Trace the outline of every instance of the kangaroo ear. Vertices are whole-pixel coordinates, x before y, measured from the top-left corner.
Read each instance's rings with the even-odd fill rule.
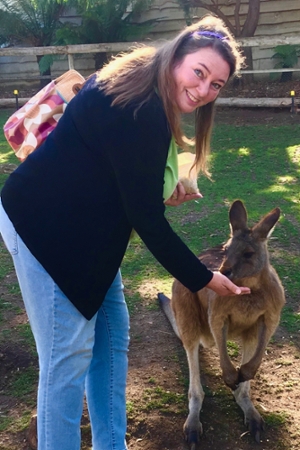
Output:
[[[270,237],[278,220],[280,216],[280,208],[276,208],[271,211],[265,216],[252,228],[252,232],[256,234],[259,237],[264,239]]]
[[[232,233],[233,233],[238,230],[243,230],[247,229],[247,213],[242,201],[238,200],[235,200],[231,206],[229,213],[229,219]]]

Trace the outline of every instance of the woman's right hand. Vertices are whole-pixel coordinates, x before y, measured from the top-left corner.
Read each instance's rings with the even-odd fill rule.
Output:
[[[212,279],[206,286],[206,287],[211,289],[219,295],[222,296],[237,295],[246,294],[250,294],[251,292],[250,288],[246,287],[242,287],[238,286],[233,283],[225,276],[221,273],[217,271],[215,271]]]
[[[187,194],[183,185],[181,182],[178,182],[176,187],[172,195],[169,199],[164,202],[166,206],[178,206],[185,202],[199,199],[203,197],[201,193],[199,192],[191,194]]]

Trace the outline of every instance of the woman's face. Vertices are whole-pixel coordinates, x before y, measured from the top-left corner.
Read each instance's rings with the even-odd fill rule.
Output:
[[[181,113],[191,113],[197,108],[215,100],[221,89],[225,84],[229,78],[230,70],[229,64],[220,56],[220,54],[210,47],[205,47],[191,54],[186,55],[182,61],[174,68],[175,88],[175,100]]]

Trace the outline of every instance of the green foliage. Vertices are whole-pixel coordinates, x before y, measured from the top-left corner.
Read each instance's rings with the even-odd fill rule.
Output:
[[[133,23],[133,20],[138,18],[140,14],[150,3],[150,1],[144,0],[136,0],[133,2],[129,0],[110,0],[78,6],[78,12],[82,18],[81,24],[67,23],[56,32],[57,44],[62,45],[87,44],[91,43],[118,42],[141,40],[150,30],[156,20],[150,20],[138,23]],[[99,53],[95,59],[95,69],[101,67],[106,60],[106,53]]]
[[[59,19],[66,7],[66,3],[61,3],[56,0],[0,0],[0,26],[1,34],[0,39],[0,44],[6,43],[15,44],[27,42],[34,46],[48,46],[52,44],[55,36],[56,31],[60,25]]]
[[[275,64],[274,68],[293,68],[298,62],[298,58],[300,55],[300,46],[298,45],[279,45],[275,47],[275,53],[273,54],[272,59],[275,59],[280,60]]]
[[[55,34],[62,24],[60,18],[66,8],[66,3],[55,0],[0,0],[0,44],[8,44],[12,45],[28,43],[36,47],[53,45],[55,42]],[[50,68],[52,61],[38,54],[37,61],[41,75],[46,74],[50,74]],[[41,80],[41,88],[48,82]]]
[[[282,68],[292,68],[297,65],[298,61],[298,57],[300,56],[300,45],[279,45],[274,48],[275,53],[273,54],[272,59],[277,59],[278,61],[274,67],[275,69]],[[281,75],[280,81],[290,81],[292,78],[293,72],[283,72]],[[269,75],[271,79],[276,79],[278,76],[277,72]]]

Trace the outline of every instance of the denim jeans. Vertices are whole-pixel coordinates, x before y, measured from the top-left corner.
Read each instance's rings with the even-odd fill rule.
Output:
[[[49,275],[31,253],[17,233],[0,203],[0,230],[7,248],[12,256],[26,310],[35,340],[39,359],[39,379],[37,408],[38,416],[38,450],[80,450],[80,423],[82,415],[84,394],[86,395],[91,425],[93,450],[123,450],[127,448],[125,443],[126,423],[126,401],[125,394],[128,363],[127,358],[129,339],[129,318],[124,296],[120,271],[111,286],[101,307],[95,316],[90,320],[85,319],[62,292]]]

